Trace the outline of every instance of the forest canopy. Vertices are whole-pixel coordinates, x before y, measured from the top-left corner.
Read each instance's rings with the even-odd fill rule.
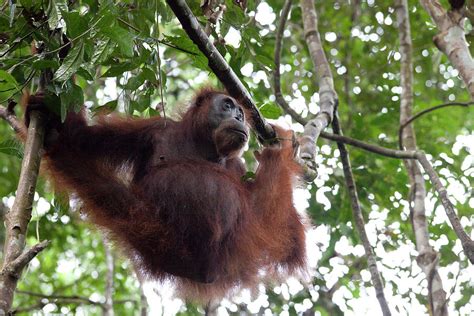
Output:
[[[44,315],[48,314],[109,315],[174,315],[227,314],[303,315],[470,315],[474,313],[474,190],[474,82],[473,39],[474,1],[402,0],[387,1],[235,0],[101,0],[5,1],[0,8],[0,217],[6,223],[0,230],[0,314]],[[309,273],[307,280],[294,278],[264,285],[206,306],[187,303],[175,297],[169,284],[139,281],[131,264],[96,227],[85,221],[78,200],[53,186],[44,169],[37,178],[42,149],[41,125],[34,115],[28,132],[23,123],[25,95],[47,90],[52,111],[64,121],[68,111],[78,111],[85,105],[91,116],[112,113],[143,118],[157,117],[179,118],[191,101],[191,97],[204,86],[226,90],[251,112],[253,133],[243,158],[251,171],[245,176],[251,178],[258,163],[252,153],[266,145],[271,133],[268,123],[277,123],[296,132],[301,146],[297,160],[304,168],[306,181],[294,191],[294,203],[299,212],[308,214],[307,246]]]

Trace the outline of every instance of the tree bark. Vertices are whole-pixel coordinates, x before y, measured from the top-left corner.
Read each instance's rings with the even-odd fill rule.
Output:
[[[314,155],[316,151],[316,143],[317,139],[323,130],[332,122],[332,126],[335,134],[342,136],[342,131],[339,123],[337,109],[337,96],[330,67],[323,49],[317,25],[317,13],[312,0],[301,0],[305,37],[318,79],[321,111],[316,116],[306,124],[304,134],[301,141],[301,150],[309,155],[301,158],[314,160]],[[377,298],[384,316],[392,315],[384,294],[383,283],[372,248],[368,239],[365,228],[365,224],[350,163],[350,158],[345,146],[342,142],[338,142],[338,147],[341,154],[341,158],[346,185],[349,194],[353,215],[354,222],[365,251],[367,258],[368,268],[371,274],[372,283],[375,289]]]
[[[431,312],[432,316],[442,316],[447,315],[446,300],[446,293],[443,289],[442,281],[437,269],[438,255],[429,243],[428,222],[427,224],[425,204],[426,191],[424,178],[417,160],[403,160],[408,173],[410,184],[410,195],[408,199],[410,206],[410,216],[415,238],[416,247],[418,252],[417,263],[425,274],[428,280],[428,300],[430,304]],[[399,35],[401,59],[401,71],[400,73],[402,90],[400,108],[400,125],[402,126],[412,116],[413,94],[413,80],[412,47],[411,34],[407,0],[395,0],[395,4],[399,30]],[[415,132],[412,124],[408,124],[401,132],[401,138],[400,142],[408,150],[417,150]]]
[[[40,112],[32,111],[25,147],[25,154],[23,159],[17,192],[12,208],[5,216],[6,228],[6,237],[4,249],[4,259],[2,269],[0,272],[0,315],[7,315],[10,310],[18,280],[24,267],[32,260],[35,255],[45,248],[49,243],[43,242],[24,252],[28,224],[31,218],[32,205],[39,169],[41,157],[41,152],[44,136],[44,128],[45,120]]]
[[[301,158],[313,163],[316,151],[316,141],[321,133],[332,121],[337,96],[334,87],[333,79],[331,71],[323,49],[317,25],[318,19],[313,0],[301,0],[301,8],[303,16],[304,34],[306,41],[318,80],[319,86],[320,107],[321,109],[314,119],[310,120],[305,126],[304,133],[300,140]]]
[[[114,307],[113,309],[114,304],[113,300],[114,286],[114,257],[112,251],[107,243],[104,240],[104,246],[107,270],[106,279],[105,304],[104,302],[104,316],[114,316]]]
[[[459,72],[469,92],[472,100],[474,97],[474,62],[467,44],[463,24],[465,18],[459,10],[452,10],[448,12],[444,9],[438,0],[420,0],[421,4],[428,13],[438,28],[439,32],[433,39],[435,44],[448,58],[452,64]]]
[[[254,128],[262,140],[270,140],[275,138],[275,134],[272,127],[264,119],[259,112],[249,93],[232,69],[212,43],[207,35],[202,29],[199,23],[188,6],[185,0],[166,0],[169,5],[180,22],[183,28],[193,42],[197,45],[200,50],[208,59],[208,63],[210,68],[225,87],[230,95],[239,100],[243,106],[250,110],[251,114],[251,120]]]

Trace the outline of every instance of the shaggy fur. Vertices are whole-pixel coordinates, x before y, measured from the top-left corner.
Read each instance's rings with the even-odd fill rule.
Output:
[[[276,127],[277,134],[282,140],[278,148],[266,148],[256,155],[259,164],[254,180],[241,180],[246,171],[238,151],[227,157],[217,157],[211,131],[207,124],[207,115],[212,98],[221,92],[207,89],[200,92],[180,121],[165,120],[161,118],[135,119],[102,116],[95,125],[88,126],[83,114],[69,114],[65,123],[59,129],[59,138],[46,147],[46,158],[51,175],[60,186],[77,194],[89,219],[108,233],[134,263],[141,275],[156,280],[171,280],[176,284],[182,297],[200,302],[221,298],[237,289],[254,286],[260,281],[262,274],[283,276],[305,269],[305,228],[293,205],[293,185],[300,174],[300,168],[293,160],[292,132]],[[130,170],[131,175],[125,181],[122,170]],[[30,103],[40,103],[36,96],[31,96]]]

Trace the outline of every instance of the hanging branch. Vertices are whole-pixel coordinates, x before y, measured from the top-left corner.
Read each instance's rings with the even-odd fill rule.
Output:
[[[358,196],[356,183],[355,182],[350,162],[349,154],[344,144],[338,141],[337,145],[340,152],[344,175],[350,199],[354,221],[367,258],[367,263],[371,276],[372,283],[375,289],[376,295],[384,316],[392,315],[385,297],[382,278],[377,266],[377,262],[375,258],[375,255],[369,241],[365,228],[365,221],[362,214],[362,211]],[[332,125],[333,129],[335,133],[341,135],[342,133],[339,124],[339,119],[336,111]]]
[[[250,110],[252,123],[254,128],[261,140],[265,141],[269,141],[275,138],[275,134],[271,125],[267,123],[261,115],[247,90],[232,69],[227,63],[223,57],[211,42],[188,6],[185,0],[165,0],[169,5],[180,22],[185,31],[191,39],[208,59],[208,64],[210,68],[222,83],[230,95],[240,101],[244,107]]]
[[[465,19],[460,10],[450,10],[448,13],[443,7],[438,0],[420,0],[421,5],[428,13],[433,21],[437,26],[439,33],[434,36],[433,40],[438,49],[446,55],[452,64],[459,72],[470,94],[471,98],[474,98],[474,63],[465,37],[463,24]]]
[[[420,168],[416,160],[404,160],[410,183],[410,195],[408,199],[410,206],[410,216],[415,238],[416,248],[418,252],[417,263],[426,275],[428,282],[428,300],[430,304],[431,312],[433,316],[443,316],[448,314],[445,302],[446,300],[446,292],[444,291],[442,281],[438,272],[437,265],[439,256],[429,243],[429,234],[426,216],[425,202],[426,194],[425,182]],[[407,0],[396,0],[395,5],[398,23],[401,59],[401,69],[400,73],[402,90],[400,108],[400,126],[399,133],[400,149],[403,149],[403,143],[407,150],[417,150],[416,138],[414,129],[410,122],[417,118],[412,116],[413,94],[413,85],[412,44]]]
[[[439,177],[434,169],[432,165],[427,158],[425,153],[421,151],[417,151],[417,156],[418,160],[423,167],[425,171],[429,176],[430,180],[438,194],[443,205],[448,218],[456,234],[460,240],[464,251],[470,262],[474,265],[474,243],[466,232],[462,226],[451,202],[449,199],[446,189],[441,182]]]
[[[306,145],[307,152],[314,154],[316,146],[316,141],[320,133],[324,129],[332,122],[332,126],[334,133],[342,136],[342,131],[339,125],[337,109],[337,95],[334,89],[334,84],[332,74],[322,46],[319,33],[317,27],[317,13],[312,0],[301,0],[301,6],[305,33],[305,37],[313,62],[319,80],[320,90],[319,89],[321,111],[305,127],[305,138],[303,136],[302,151]],[[373,250],[368,238],[365,228],[365,224],[350,163],[349,155],[344,144],[339,142],[337,144],[340,152],[344,175],[353,213],[354,222],[363,245],[367,258],[368,268],[371,274],[372,283],[375,289],[377,298],[384,316],[392,315],[384,294],[383,282],[379,271]]]
[[[283,7],[281,13],[278,27],[276,31],[275,38],[274,63],[273,77],[274,81],[274,88],[275,98],[278,105],[297,122],[303,125],[303,126],[307,124],[307,120],[300,116],[296,111],[291,108],[284,98],[281,89],[281,82],[280,65],[281,53],[283,34],[285,29],[286,21],[287,21],[292,3],[292,0],[286,0]]]

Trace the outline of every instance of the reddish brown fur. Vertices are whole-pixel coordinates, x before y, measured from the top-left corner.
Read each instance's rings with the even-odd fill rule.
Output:
[[[236,289],[253,286],[260,281],[259,271],[293,273],[305,267],[305,235],[304,226],[293,205],[293,184],[301,169],[293,160],[292,133],[276,127],[277,135],[283,139],[280,148],[265,148],[257,157],[259,164],[254,181],[241,180],[246,168],[239,157],[214,157],[215,150],[207,123],[207,113],[212,97],[220,92],[205,89],[197,95],[194,103],[179,122],[157,118],[136,120],[113,117],[101,117],[96,125],[88,126],[82,114],[69,114],[58,140],[48,147],[46,157],[54,179],[64,187],[76,193],[84,203],[84,209],[92,222],[104,228],[131,259],[143,275],[158,280],[172,279],[178,287],[183,297],[206,303],[210,298],[219,298]],[[131,170],[129,180],[121,179],[119,175],[124,166]]]

